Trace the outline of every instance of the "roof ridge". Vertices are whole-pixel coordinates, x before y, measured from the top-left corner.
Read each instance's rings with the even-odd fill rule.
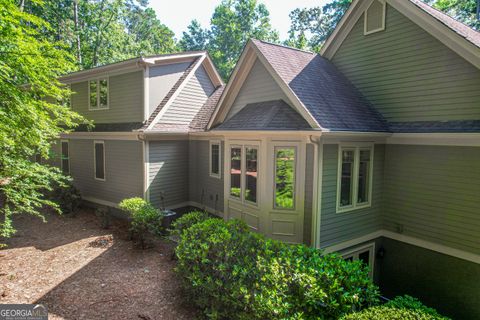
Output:
[[[271,45],[287,49],[289,49],[297,51],[314,55],[317,55],[318,53],[307,50],[305,50],[282,44],[270,42],[271,41],[262,40],[254,38],[250,39],[255,42],[256,41],[261,42],[265,44]]]
[[[180,86],[182,83],[190,73],[200,58],[196,58],[189,66],[180,77],[177,81],[168,92],[157,107],[155,109],[142,127],[141,130],[146,130],[151,124],[155,119],[160,112]]]

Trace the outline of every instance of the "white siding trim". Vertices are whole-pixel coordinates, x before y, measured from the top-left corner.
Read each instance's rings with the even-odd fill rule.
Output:
[[[312,228],[311,243],[314,248],[320,248],[321,217],[322,196],[323,182],[323,140],[321,137],[318,142],[314,143],[314,180],[312,200]]]
[[[394,133],[392,136],[386,139],[386,144],[422,145],[452,146],[461,146],[480,147],[480,133]]]
[[[144,174],[144,198],[146,201],[150,201],[150,189],[149,191],[150,186],[149,175],[150,169],[149,148],[149,142],[147,141],[143,141],[143,149]]]
[[[118,204],[113,202],[100,199],[93,197],[86,196],[82,196],[82,199],[90,202],[98,204],[112,207],[117,208],[119,208]]]
[[[143,70],[143,89],[144,87],[143,94],[143,100],[144,116],[144,120],[148,119],[149,115],[149,81],[149,67],[147,64]]]
[[[447,255],[479,264],[480,264],[480,255],[468,252],[458,249],[439,244],[409,236],[382,229],[360,237],[324,248],[324,253],[330,253],[340,251],[380,237],[384,237],[413,245]]]

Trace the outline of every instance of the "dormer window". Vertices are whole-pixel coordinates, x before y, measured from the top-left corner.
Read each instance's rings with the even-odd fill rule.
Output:
[[[385,24],[386,4],[384,0],[375,0],[365,12],[364,17],[364,34],[366,35],[377,32],[385,30]]]
[[[89,109],[91,110],[108,109],[109,98],[108,91],[108,78],[100,78],[102,79],[90,80],[89,83]]]

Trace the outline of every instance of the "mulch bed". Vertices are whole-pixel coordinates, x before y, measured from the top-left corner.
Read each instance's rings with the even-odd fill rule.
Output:
[[[41,303],[46,305],[51,319],[195,319],[199,313],[188,302],[173,271],[175,263],[171,258],[173,253],[173,243],[153,237],[149,249],[139,250],[128,238],[126,222],[114,221],[108,230],[102,229],[100,221],[90,209],[82,209],[73,216],[60,216],[53,214],[47,214],[48,223],[43,223],[40,219],[29,216],[17,216],[14,223],[18,231],[16,235],[7,241],[8,248],[0,251],[0,303]]]

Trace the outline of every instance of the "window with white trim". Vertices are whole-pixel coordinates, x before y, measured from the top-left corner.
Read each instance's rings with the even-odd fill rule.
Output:
[[[341,144],[339,148],[338,178],[337,185],[337,212],[343,212],[368,207],[371,205],[372,182],[373,176],[373,144]]]
[[[342,255],[343,259],[350,261],[360,261],[364,264],[369,267],[369,274],[370,278],[373,278],[374,264],[375,245],[376,244],[372,243],[352,250],[347,252]]]
[[[109,83],[108,78],[103,78],[99,79],[91,80],[88,82],[89,96],[89,110],[109,109]]]
[[[232,145],[230,148],[230,196],[235,199],[239,200],[243,203],[252,204],[257,204],[258,198],[257,188],[258,178],[258,146],[252,145]]]
[[[70,169],[69,152],[69,144],[68,140],[62,140],[61,143],[61,168],[63,173],[68,174],[70,173]]]
[[[94,175],[96,180],[100,180],[105,181],[105,150],[104,141],[94,141]]]
[[[220,179],[221,177],[221,149],[221,145],[220,141],[210,141],[210,158],[209,156],[210,162],[210,176],[216,178]]]
[[[364,15],[364,35],[366,35],[385,30],[386,1],[382,0],[375,0],[365,12]]]

